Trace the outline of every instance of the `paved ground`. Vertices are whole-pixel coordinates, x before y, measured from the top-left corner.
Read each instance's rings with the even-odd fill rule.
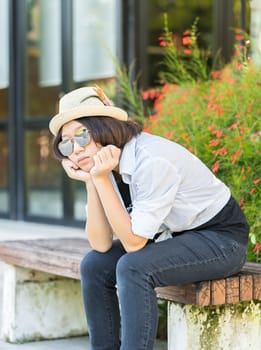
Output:
[[[84,237],[84,231],[81,229],[58,226],[20,222],[16,222],[8,220],[0,220],[0,241],[17,239],[40,238],[78,237]],[[88,337],[76,337],[74,338],[62,339],[58,340],[34,342],[23,344],[10,344],[0,340],[0,350],[88,350],[90,349]],[[3,263],[0,262],[0,315],[2,308],[2,269]],[[166,342],[157,341],[154,350],[167,350],[167,346]],[[4,320],[4,314],[0,319],[0,329],[2,323]]]

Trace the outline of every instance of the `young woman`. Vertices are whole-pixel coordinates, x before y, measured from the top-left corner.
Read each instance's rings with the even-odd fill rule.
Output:
[[[68,176],[73,179],[85,182],[87,191],[86,226],[87,237],[93,250],[85,256],[81,264],[81,276],[82,290],[92,350],[152,350],[157,330],[157,301],[154,287],[190,283],[202,280],[223,278],[238,272],[244,263],[246,255],[249,229],[245,216],[232,196],[228,187],[222,182],[194,155],[178,144],[157,136],[143,133],[140,125],[128,119],[127,113],[123,110],[113,106],[100,89],[87,87],[74,90],[60,99],[59,114],[53,117],[50,123],[50,130],[55,135],[54,150]]]

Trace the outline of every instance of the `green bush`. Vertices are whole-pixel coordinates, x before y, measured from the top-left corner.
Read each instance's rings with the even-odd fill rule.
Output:
[[[153,113],[145,122],[145,131],[165,137],[183,145],[196,155],[222,180],[229,186],[234,196],[239,202],[247,217],[251,227],[248,260],[260,261],[261,239],[261,229],[260,218],[261,212],[260,189],[261,167],[260,157],[261,149],[261,128],[260,124],[261,116],[261,69],[246,59],[246,46],[237,45],[235,52],[235,56],[232,62],[219,71],[210,71],[208,79],[205,79],[207,70],[204,66],[207,62],[200,57],[195,39],[195,27],[192,33],[193,41],[188,38],[185,42],[187,46],[189,42],[194,42],[186,52],[191,55],[193,68],[186,59],[186,64],[182,63],[182,57],[178,50],[174,51],[168,31],[165,42],[165,58],[168,63],[164,65],[170,72],[161,75],[168,78],[175,76],[175,72],[182,65],[186,72],[184,80],[179,79],[177,85],[166,79],[157,95],[153,108]],[[193,69],[199,70],[204,73],[202,79]],[[241,42],[242,36],[237,34]],[[176,56],[176,58],[170,59],[170,56]],[[172,67],[170,62],[175,62]],[[185,32],[186,38],[189,32]],[[191,78],[187,77],[191,74]]]

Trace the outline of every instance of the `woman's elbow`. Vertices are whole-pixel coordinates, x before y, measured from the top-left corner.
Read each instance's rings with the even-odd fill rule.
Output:
[[[127,253],[137,252],[138,251],[144,248],[146,245],[148,241],[148,239],[144,238],[143,238],[137,242],[133,243],[135,242],[124,244],[124,247]]]

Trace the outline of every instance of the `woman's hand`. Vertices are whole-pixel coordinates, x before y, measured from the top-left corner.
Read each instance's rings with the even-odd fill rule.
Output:
[[[62,161],[62,165],[67,175],[72,179],[73,179],[85,182],[86,184],[90,179],[90,173],[85,172],[85,171],[80,168],[74,163],[71,160],[67,159],[63,159]]]
[[[113,145],[107,145],[109,146],[102,147],[100,151],[98,151],[96,155],[94,157],[94,166],[91,170],[90,173],[92,177],[96,178],[101,177],[105,175],[107,175],[113,170],[118,167],[121,153],[121,149],[120,149]]]

